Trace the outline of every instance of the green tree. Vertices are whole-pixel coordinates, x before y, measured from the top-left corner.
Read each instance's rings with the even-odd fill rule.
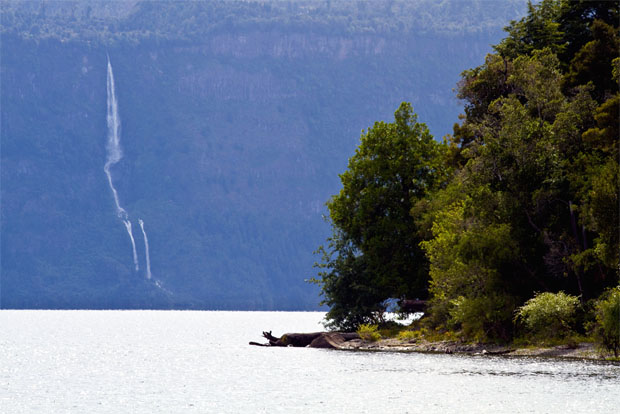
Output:
[[[457,169],[448,188],[432,194],[430,214],[425,220],[432,223],[432,236],[422,243],[430,260],[431,325],[460,330],[465,336],[474,339],[508,338],[512,327],[512,314],[518,304],[533,296],[536,291],[566,291],[585,300],[599,295],[604,289],[617,283],[618,247],[618,96],[611,84],[618,78],[617,22],[608,22],[610,14],[617,16],[617,3],[611,7],[600,2],[579,2],[580,12],[573,15],[565,0],[545,0],[537,5],[530,5],[528,16],[508,27],[509,36],[496,47],[497,54],[489,54],[480,67],[463,72],[457,95],[465,101],[465,114],[450,140],[450,165]]]
[[[536,4],[528,3],[528,14],[523,18],[517,21],[513,21],[504,29],[509,35],[494,48],[501,56],[512,59],[546,47],[551,48],[553,53],[559,56],[564,70],[568,68],[569,64],[578,51],[597,36],[594,29],[593,23],[597,20],[607,25],[617,27],[619,16],[618,2],[605,0],[544,0]]]
[[[595,88],[595,94],[601,102],[606,95],[617,90],[617,85],[612,76],[612,69],[611,60],[619,55],[620,51],[620,40],[617,33],[617,29],[612,26],[605,23],[601,20],[596,20],[591,24],[591,29],[593,40],[587,43],[576,53],[571,61],[569,71],[566,77],[566,82],[568,86],[584,84],[591,82]]]
[[[480,214],[472,214],[472,210],[481,209],[480,201],[487,206],[483,210],[491,211],[498,206],[499,198],[490,192],[488,188],[479,187],[477,191],[465,191],[471,195],[464,195],[465,185],[458,181],[438,195],[446,205],[435,214],[432,230],[433,238],[422,243],[431,263],[430,270],[430,323],[435,326],[441,326],[462,331],[465,336],[472,339],[481,340],[496,338],[508,339],[510,335],[509,329],[512,316],[511,310],[517,302],[511,295],[506,282],[507,268],[518,256],[518,245],[512,237],[510,225],[505,223],[493,224],[490,217],[484,217]]]
[[[559,29],[562,33],[563,43],[566,45],[563,53],[559,54],[560,60],[565,63],[566,67],[576,53],[587,43],[593,40],[592,23],[596,20],[600,20],[608,25],[617,27],[620,16],[618,2],[605,0],[561,0],[556,19],[560,24]]]
[[[321,286],[324,303],[331,307],[327,317],[334,327],[352,329],[363,323],[376,323],[383,316],[384,301],[390,298],[423,298],[427,297],[428,263],[419,245],[426,231],[418,226],[411,214],[413,206],[446,181],[451,171],[444,166],[446,145],[437,143],[430,134],[426,125],[418,122],[410,104],[403,102],[395,113],[394,123],[378,122],[361,135],[361,143],[349,161],[348,168],[340,177],[344,188],[327,203],[333,231],[327,248],[319,247],[323,260],[317,265],[321,270],[315,282]]]
[[[557,1],[544,0],[535,5],[530,2],[528,4],[528,13],[525,17],[518,21],[511,21],[509,26],[504,29],[508,32],[508,36],[503,40],[495,48],[501,56],[515,59],[517,56],[530,54],[532,51],[542,49],[545,47],[552,47],[555,54],[561,52],[566,48],[560,23],[557,21],[562,9],[562,3]]]

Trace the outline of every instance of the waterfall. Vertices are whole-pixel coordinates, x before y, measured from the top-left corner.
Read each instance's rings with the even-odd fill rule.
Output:
[[[104,170],[115,202],[117,215],[123,222],[131,241],[134,267],[137,272],[139,269],[139,265],[136,246],[132,231],[132,225],[128,214],[125,209],[121,207],[117,191],[113,184],[110,168],[121,160],[123,155],[120,143],[120,119],[118,113],[118,108],[115,90],[114,78],[111,63],[108,55],[107,66],[107,123],[108,133],[106,149],[107,151],[107,158],[104,166]],[[138,219],[143,235],[145,248],[146,268],[146,278],[151,279],[150,257],[148,239],[144,227],[144,223],[142,219]],[[156,284],[160,289],[161,287],[158,280]]]
[[[128,220],[123,220],[131,241],[133,254],[133,260],[135,268],[136,271],[140,270],[139,269],[138,259],[137,254],[135,241],[132,232],[132,225],[130,221]]]
[[[144,240],[145,249],[146,265],[146,269],[147,273],[146,275],[147,279],[151,279],[151,273],[150,260],[149,247],[147,235],[144,228],[144,223],[142,219],[139,219],[139,223],[143,234]]]
[[[118,217],[126,220],[128,216],[125,210],[121,207],[117,191],[114,187],[110,171],[110,167],[120,161],[123,155],[120,145],[120,119],[118,115],[118,107],[115,92],[114,78],[110,61],[108,56],[107,71],[107,116],[108,138],[106,147],[107,151],[107,159],[104,168],[110,188],[114,198]]]
[[[119,162],[122,158],[122,151],[120,145],[120,119],[118,115],[118,108],[115,90],[114,78],[111,63],[108,55],[107,70],[107,123],[108,133],[106,149],[107,151],[107,157],[104,169],[115,203],[117,215],[123,222],[129,236],[132,246],[133,260],[136,272],[139,270],[138,260],[134,237],[133,237],[131,224],[127,212],[121,207],[117,191],[114,186],[110,170],[111,166]]]

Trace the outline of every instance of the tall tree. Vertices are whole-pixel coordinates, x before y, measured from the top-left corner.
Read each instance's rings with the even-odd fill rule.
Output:
[[[608,16],[618,16],[618,2],[574,2],[579,10],[569,8],[572,3],[562,0],[544,0],[536,5],[529,4],[529,15],[507,27],[508,35],[480,67],[463,72],[458,96],[466,102],[463,123],[455,126],[450,148],[452,164],[457,168],[454,179],[446,189],[434,195],[432,237],[423,244],[430,259],[431,321],[436,325],[462,330],[465,335],[474,338],[506,338],[510,336],[514,306],[533,296],[535,291],[565,291],[580,295],[583,301],[598,296],[605,288],[618,283],[618,208],[618,65],[618,22]]]
[[[349,161],[348,169],[340,177],[344,188],[327,203],[333,230],[328,247],[318,249],[323,253],[319,278],[314,280],[321,286],[325,304],[331,306],[327,316],[336,327],[350,329],[360,324],[380,319],[385,309],[383,302],[390,298],[423,298],[427,297],[428,266],[426,258],[419,245],[424,231],[418,227],[410,213],[414,204],[425,197],[447,179],[449,172],[444,166],[445,146],[436,142],[430,134],[425,124],[419,123],[410,104],[404,102],[395,113],[394,123],[377,122],[361,136],[361,143]]]

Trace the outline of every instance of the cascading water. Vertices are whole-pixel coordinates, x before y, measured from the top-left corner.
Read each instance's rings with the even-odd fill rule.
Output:
[[[117,215],[123,222],[131,241],[134,266],[136,271],[140,270],[136,246],[132,231],[132,225],[128,214],[125,209],[121,207],[117,191],[113,184],[110,168],[121,160],[123,155],[120,143],[120,119],[118,115],[118,107],[115,92],[114,78],[111,63],[108,55],[107,68],[107,116],[108,138],[106,147],[107,151],[107,159],[104,167],[104,171],[107,177],[108,183],[113,195],[116,207]],[[146,278],[151,279],[150,255],[147,235],[144,228],[144,221],[139,218],[139,222],[144,239],[146,266]],[[162,288],[160,282],[156,280],[156,286],[170,294],[170,292]]]
[[[147,279],[151,279],[150,257],[149,251],[149,247],[147,235],[144,228],[144,223],[142,219],[139,219],[139,223],[143,234],[144,240],[145,249],[146,267],[147,274],[146,275]]]
[[[128,233],[131,240],[133,256],[133,259],[136,272],[137,270],[138,272],[139,268],[137,253],[135,241],[132,232],[132,225],[130,221],[128,220],[123,220],[124,223]]]
[[[111,175],[110,168],[121,160],[122,156],[122,150],[120,146],[120,119],[118,115],[118,107],[115,92],[114,78],[111,64],[108,55],[107,70],[107,116],[108,138],[106,147],[107,151],[107,159],[104,167],[104,171],[107,177],[109,185],[113,195],[116,207],[117,215],[123,222],[131,241],[134,266],[137,272],[139,269],[138,260],[135,242],[132,232],[132,227],[127,212],[121,207],[117,191],[114,186]]]
[[[104,168],[114,199],[117,211],[117,215],[122,219],[127,219],[127,212],[121,207],[117,191],[114,187],[110,171],[110,167],[120,161],[123,155],[120,145],[120,119],[118,115],[118,107],[115,92],[114,78],[111,64],[108,56],[107,71],[107,116],[108,138],[106,147],[107,151],[107,159]]]

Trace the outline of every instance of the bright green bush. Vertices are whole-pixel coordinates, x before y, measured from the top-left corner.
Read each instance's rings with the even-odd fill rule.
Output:
[[[616,358],[620,352],[620,286],[605,292],[596,303],[595,310],[595,318],[596,322],[595,329],[595,334],[601,341],[604,347],[613,352]]]
[[[521,321],[530,333],[540,338],[546,339],[563,338],[572,333],[576,320],[576,315],[580,305],[579,299],[577,297],[560,292],[557,293],[545,292],[534,295],[536,296],[530,299],[522,306],[518,308],[515,321]]]
[[[414,331],[410,330],[405,330],[398,333],[398,339],[402,341],[411,341],[420,339],[423,335],[422,334],[419,330]]]
[[[378,330],[378,325],[362,324],[357,331],[358,335],[363,339],[369,341],[376,341],[382,338]]]

